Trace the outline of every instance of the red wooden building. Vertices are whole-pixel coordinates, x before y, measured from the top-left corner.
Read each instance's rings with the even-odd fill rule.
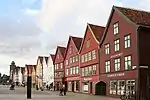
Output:
[[[55,54],[54,65],[54,85],[56,90],[59,90],[60,85],[62,85],[64,81],[65,68],[64,65],[64,57],[66,48],[64,47],[57,46],[57,49]]]
[[[147,95],[150,93],[149,88],[149,83],[150,67],[150,45],[149,47],[150,41],[150,13],[148,12],[126,8],[119,7],[113,6],[111,13],[109,18],[102,38],[100,42],[100,81],[101,95],[118,96],[119,96],[125,93],[127,94],[131,93],[137,97],[140,97],[135,100],[150,100]]]
[[[82,41],[79,53],[80,57],[80,73],[81,77],[80,82],[81,80],[80,86],[80,90],[82,93],[97,94],[97,92],[98,88],[96,91],[97,86],[95,85],[99,84],[99,40],[100,40],[104,30],[104,27],[90,24],[87,24],[87,25],[84,37]]]
[[[67,90],[70,91],[75,92],[79,92],[80,84],[80,80],[79,65],[79,52],[78,54],[81,45],[82,39],[82,38],[70,36],[68,42],[66,50],[64,62],[65,68],[65,77],[67,84]]]

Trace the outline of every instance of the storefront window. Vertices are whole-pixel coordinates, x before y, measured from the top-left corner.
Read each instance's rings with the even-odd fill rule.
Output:
[[[115,79],[114,81],[110,81],[110,94],[116,94],[117,85],[117,81]]]
[[[125,91],[125,81],[123,80],[118,80],[117,85],[117,94],[119,95],[123,95]]]
[[[135,94],[135,80],[127,80],[126,83],[126,93],[129,94]]]
[[[135,94],[135,80],[113,80],[111,81],[110,82],[110,94],[115,95],[123,95],[125,91],[126,94]]]

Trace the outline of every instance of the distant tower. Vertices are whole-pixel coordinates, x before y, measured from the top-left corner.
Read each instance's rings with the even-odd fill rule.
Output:
[[[12,61],[10,67],[10,74],[9,72],[10,76],[10,81],[13,81],[14,71],[15,73],[16,66],[14,61]]]

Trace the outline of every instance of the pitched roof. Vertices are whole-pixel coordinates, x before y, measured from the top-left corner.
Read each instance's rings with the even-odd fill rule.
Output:
[[[44,57],[46,62],[47,65],[48,63],[48,57]]]
[[[54,54],[50,54],[51,57],[53,62],[54,62],[55,56]]]
[[[64,58],[66,48],[64,47],[58,46],[58,48],[60,51],[60,52]]]
[[[81,43],[83,38],[71,36],[71,37],[75,44],[78,50],[80,49]]]
[[[146,11],[139,10],[130,8],[127,8],[114,6],[114,8],[116,8],[117,9],[129,19],[138,25],[150,26],[150,12]]]
[[[104,31],[105,27],[91,24],[88,24],[90,27],[95,37],[99,42],[102,37],[102,35]]]

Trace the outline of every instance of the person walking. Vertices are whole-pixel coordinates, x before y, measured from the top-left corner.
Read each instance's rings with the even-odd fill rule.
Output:
[[[58,95],[63,96],[63,87],[64,86],[60,85],[60,89],[58,90],[60,90],[60,94]]]
[[[64,84],[63,83],[63,87],[64,97],[66,94],[66,89]]]

